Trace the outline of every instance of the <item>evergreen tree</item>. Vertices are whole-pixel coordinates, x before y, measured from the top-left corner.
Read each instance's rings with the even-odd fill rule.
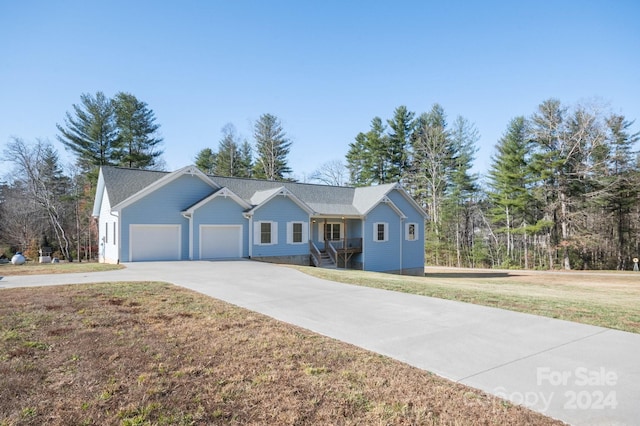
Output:
[[[410,171],[406,178],[406,183],[409,187],[412,194],[421,205],[427,210],[429,217],[425,232],[427,252],[431,255],[435,264],[439,264],[442,251],[445,249],[441,233],[443,228],[442,213],[443,202],[450,183],[450,172],[452,168],[454,155],[449,133],[447,129],[446,116],[443,108],[439,104],[434,104],[429,112],[418,117],[412,144],[413,159]]]
[[[163,139],[159,137],[157,133],[160,125],[156,124],[154,112],[148,108],[147,104],[139,100],[131,93],[118,92],[113,101],[117,134],[116,140],[112,147],[111,156],[113,163],[129,168],[152,169],[159,166],[158,160],[164,151],[157,149]]]
[[[450,132],[451,150],[453,154],[451,161],[451,167],[449,171],[449,188],[444,203],[443,220],[447,222],[452,229],[449,235],[454,237],[453,245],[455,246],[456,264],[459,268],[463,266],[463,255],[467,261],[467,265],[471,263],[474,238],[473,208],[472,203],[478,191],[477,175],[471,173],[474,157],[477,150],[476,144],[479,139],[479,134],[475,126],[463,117],[458,116],[454,122]]]
[[[242,155],[236,133],[235,127],[229,123],[222,128],[223,137],[219,144],[217,155],[216,153],[215,174],[221,176],[230,176],[232,177],[241,175],[241,157]]]
[[[614,114],[606,119],[607,140],[610,154],[606,157],[607,172],[601,174],[599,187],[601,191],[598,200],[612,216],[614,223],[616,245],[615,249],[616,269],[625,270],[630,263],[630,253],[634,252],[637,245],[632,244],[632,232],[634,225],[632,214],[633,209],[638,206],[638,196],[640,191],[637,184],[640,174],[636,160],[637,152],[633,148],[640,139],[640,133],[631,133],[630,129],[633,123],[626,120],[624,116]]]
[[[385,149],[385,155],[389,160],[389,165],[387,173],[387,181],[400,181],[408,167],[410,143],[414,127],[414,121],[415,113],[408,111],[407,106],[400,106],[395,109],[393,119],[387,121],[390,131],[387,141],[389,146]]]
[[[211,148],[204,148],[197,154],[194,161],[196,166],[204,173],[208,175],[213,175],[215,170],[216,164],[216,155]]]
[[[240,156],[238,160],[237,177],[248,178],[252,177],[253,166],[252,151],[251,145],[245,140],[242,144],[240,151]]]
[[[285,175],[292,173],[288,165],[288,156],[292,142],[286,136],[279,119],[275,116],[267,113],[262,115],[255,124],[254,129],[254,134],[257,156],[254,168],[254,176],[258,178],[273,180],[285,180]]]
[[[366,135],[361,132],[355,137],[355,141],[349,144],[349,149],[346,155],[347,168],[349,175],[349,184],[353,186],[366,186],[368,183],[368,177],[366,151]]]
[[[532,219],[528,218],[528,207],[531,203],[530,182],[530,169],[528,165],[528,155],[529,149],[527,123],[526,119],[521,116],[511,120],[505,133],[499,141],[496,147],[497,154],[493,158],[488,174],[488,183],[491,190],[489,196],[493,206],[491,213],[492,221],[501,227],[497,230],[505,235],[506,249],[506,260],[502,266],[509,267],[514,259],[515,236],[519,229],[523,229],[524,240],[523,247],[525,251],[524,258],[524,267],[529,268],[527,252],[526,227],[531,224]]]
[[[81,95],[81,105],[73,105],[75,116],[67,111],[64,127],[59,124],[55,125],[60,133],[57,139],[77,156],[77,164],[85,173],[93,170],[96,166],[113,165],[111,154],[117,135],[113,102],[101,92],[97,92],[95,96],[86,93]]]
[[[369,185],[373,183],[378,184],[389,183],[392,179],[391,160],[389,146],[389,137],[385,134],[386,127],[380,117],[373,117],[370,131],[365,134],[364,143],[364,150],[365,160],[363,174],[365,181],[365,185]]]

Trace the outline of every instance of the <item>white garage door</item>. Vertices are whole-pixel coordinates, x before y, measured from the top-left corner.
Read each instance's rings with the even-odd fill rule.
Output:
[[[238,225],[200,225],[200,259],[221,259],[238,258],[242,257],[242,226]]]
[[[181,239],[180,237],[181,225],[130,225],[130,251],[131,261],[149,261],[172,260],[180,260],[181,256]]]

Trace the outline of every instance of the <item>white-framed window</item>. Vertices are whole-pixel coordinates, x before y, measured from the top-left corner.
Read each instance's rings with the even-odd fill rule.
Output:
[[[341,240],[344,236],[343,231],[342,224],[338,222],[333,223],[327,223],[321,224],[323,227],[323,231],[324,239],[330,241],[334,241]]]
[[[259,245],[273,245],[277,244],[277,222],[267,221],[257,221],[254,226],[254,244]]]
[[[307,223],[303,222],[287,222],[287,244],[305,244],[308,240],[308,227]]]
[[[405,239],[409,241],[414,241],[418,240],[419,236],[418,224],[416,223],[406,223],[405,226]]]
[[[377,222],[373,224],[373,241],[378,242],[384,242],[388,241],[388,227],[389,229],[388,223],[384,222]]]
[[[104,235],[105,240],[105,244],[109,242],[108,236],[109,232],[109,226],[108,222],[105,222],[105,237]]]
[[[113,243],[115,246],[116,242],[116,222],[114,222],[113,225]]]

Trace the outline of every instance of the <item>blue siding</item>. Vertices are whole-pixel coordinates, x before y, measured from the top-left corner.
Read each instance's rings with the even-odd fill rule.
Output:
[[[308,243],[300,244],[287,244],[287,223],[292,221],[303,222],[303,227],[308,229],[309,223],[309,214],[288,197],[278,195],[256,210],[253,217],[253,227],[259,226],[257,222],[262,221],[271,221],[277,223],[278,233],[277,244],[273,245],[260,245],[253,241],[252,254],[255,257],[302,255],[310,253]]]
[[[243,229],[242,242],[243,252],[242,257],[249,257],[248,240],[248,220],[243,217],[244,208],[229,197],[218,196],[196,210],[193,215],[193,239],[192,243],[193,251],[193,259],[199,259],[200,255],[199,251],[200,247],[200,225],[242,225]]]
[[[401,222],[399,216],[392,208],[382,202],[372,210],[367,216],[364,228],[365,269],[371,271],[395,271],[400,269],[400,243],[402,236],[400,230]],[[388,223],[388,241],[384,242],[380,242],[374,241],[374,223],[383,222]]]
[[[408,241],[406,238],[406,228],[403,227],[402,233],[402,239],[403,245],[402,249],[403,257],[403,269],[416,268],[424,267],[424,249],[425,245],[424,240],[424,218],[420,212],[400,193],[395,189],[387,195],[393,202],[407,217],[404,223],[417,223],[418,237],[415,241]]]
[[[214,189],[197,176],[185,174],[151,193],[129,206],[121,210],[121,252],[120,259],[128,262],[130,258],[129,249],[130,244],[129,231],[129,224],[178,224],[182,225],[181,259],[185,260],[189,259],[189,224],[187,219],[180,213],[212,193]]]

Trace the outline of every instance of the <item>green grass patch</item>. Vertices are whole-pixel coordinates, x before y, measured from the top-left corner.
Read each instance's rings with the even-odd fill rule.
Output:
[[[424,277],[403,276],[352,270],[337,270],[295,266],[298,270],[316,277],[338,282],[476,304],[538,315],[631,332],[640,333],[640,274],[635,273],[561,272],[552,273],[521,271],[492,271],[429,269]]]

